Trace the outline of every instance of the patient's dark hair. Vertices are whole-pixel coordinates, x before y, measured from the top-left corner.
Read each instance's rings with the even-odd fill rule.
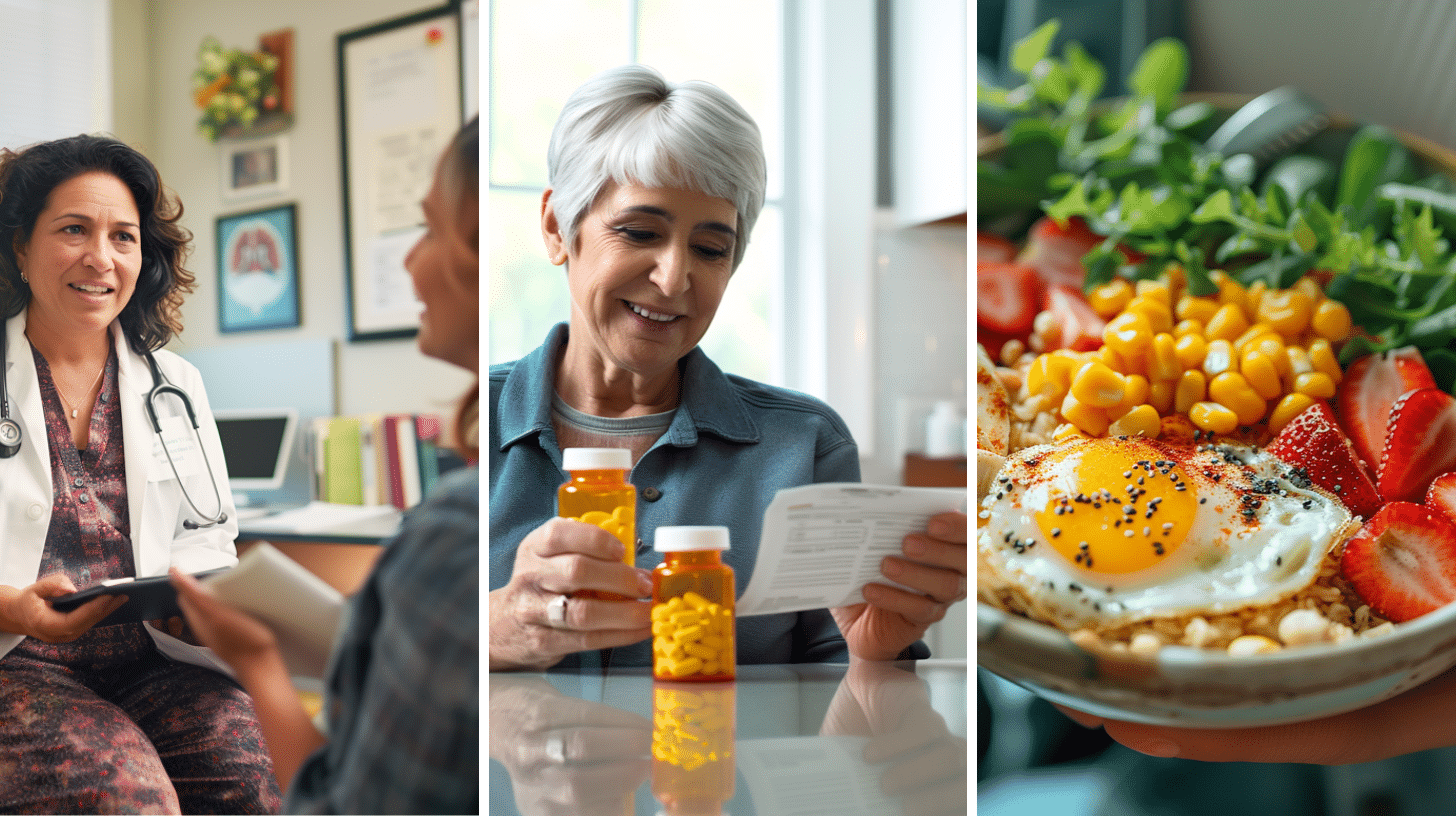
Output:
[[[0,148],[0,319],[8,319],[27,308],[32,294],[21,278],[16,252],[27,245],[51,192],[66,181],[91,171],[113,175],[129,188],[140,217],[142,262],[134,292],[118,318],[129,343],[137,353],[160,348],[182,329],[180,308],[184,295],[195,290],[195,278],[183,265],[190,250],[191,232],[177,224],[184,210],[179,199],[164,186],[155,165],[140,152],[113,137],[82,135],[30,145],[17,151]]]
[[[459,207],[468,199],[478,204],[479,158],[479,124],[477,115],[460,129],[444,152],[441,163],[447,195],[452,203]],[[479,414],[479,376],[462,400],[453,422],[453,434],[463,458],[472,461],[478,460]],[[474,233],[478,258],[478,228]]]

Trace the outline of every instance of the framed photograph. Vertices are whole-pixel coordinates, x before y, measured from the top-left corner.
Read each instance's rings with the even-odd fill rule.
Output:
[[[350,341],[408,337],[418,332],[420,308],[402,261],[422,232],[419,203],[429,188],[437,158],[463,121],[461,7],[455,2],[341,34],[337,37],[346,272]]]
[[[288,144],[285,135],[265,139],[221,143],[221,169],[223,197],[229,201],[284,193],[288,186]]]
[[[290,204],[219,217],[217,221],[217,241],[219,284],[219,330],[223,333],[297,327],[300,323],[300,280],[297,251],[296,204]]]

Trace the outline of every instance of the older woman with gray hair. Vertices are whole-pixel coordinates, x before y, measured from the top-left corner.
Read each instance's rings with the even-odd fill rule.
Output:
[[[650,68],[633,64],[601,73],[575,91],[562,110],[548,149],[549,186],[542,198],[541,225],[549,259],[564,268],[571,301],[570,322],[555,326],[538,350],[490,370],[490,667],[492,671],[651,665],[649,609],[652,530],[666,525],[724,525],[731,531],[732,548],[724,556],[743,581],[751,573],[765,510],[779,489],[812,483],[859,481],[858,447],[834,410],[807,395],[725,374],[698,348],[745,249],[765,196],[766,165],[757,126],[736,101],[712,84],[694,81],[673,86]],[[737,621],[738,663],[780,663],[923,657],[929,654],[918,638],[967,592],[966,515],[955,513],[933,517],[926,532],[905,537],[903,557],[886,557],[881,571],[910,591],[872,582],[863,589],[866,602],[842,608],[749,617]],[[639,488],[637,567],[626,565],[622,543],[598,526],[556,517],[556,490],[563,480],[562,450],[572,447],[619,447],[631,450],[631,482]]]

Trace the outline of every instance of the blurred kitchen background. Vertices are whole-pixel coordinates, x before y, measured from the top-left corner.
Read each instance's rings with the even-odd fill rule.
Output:
[[[746,0],[709,15],[697,4],[656,0],[551,0],[529,3],[498,1],[487,5],[490,152],[488,157],[489,363],[515,360],[540,345],[550,326],[569,317],[564,271],[546,262],[539,226],[540,198],[546,183],[545,155],[551,127],[570,92],[594,73],[619,64],[638,61],[659,69],[671,83],[700,78],[721,86],[743,104],[761,128],[769,164],[768,202],[702,348],[726,371],[820,396],[843,416],[860,446],[864,482],[965,485],[967,341],[968,3],[956,0]],[[967,656],[966,606],[963,601],[926,637],[936,657]]]
[[[1061,54],[1062,43],[1075,39],[1108,68],[1106,95],[1120,95],[1138,56],[1148,43],[1165,35],[1183,39],[1191,54],[1188,91],[1257,95],[1283,85],[1295,86],[1346,119],[1388,126],[1456,149],[1456,3],[1428,0],[976,0],[977,80],[1009,86],[1008,48],[1049,18],[1062,21],[1053,52]],[[1421,816],[1451,813],[1451,773],[1411,770],[1440,764],[1419,753],[1385,763],[1324,768],[1305,765],[1208,764],[1146,757],[1109,743],[1100,731],[1084,730],[1024,690],[981,671],[978,684],[979,751],[977,812],[985,816],[1207,814],[1307,814],[1311,816]],[[978,108],[978,132],[995,131],[999,120]]]

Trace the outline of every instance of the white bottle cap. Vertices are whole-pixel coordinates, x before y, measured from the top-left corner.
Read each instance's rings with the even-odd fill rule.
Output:
[[[656,528],[654,540],[654,550],[660,552],[675,552],[699,550],[730,550],[728,527],[721,526],[668,526]]]
[[[567,471],[616,469],[628,471],[631,467],[631,451],[625,448],[566,448],[563,452],[563,469]]]

